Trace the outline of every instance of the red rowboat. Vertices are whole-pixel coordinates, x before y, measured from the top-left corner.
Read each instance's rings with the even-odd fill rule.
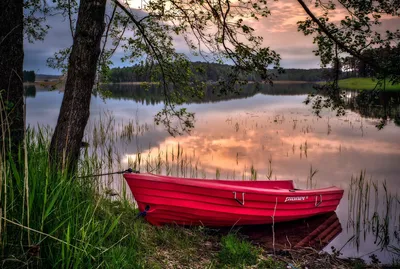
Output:
[[[151,174],[125,173],[124,176],[141,211],[146,211],[145,219],[154,225],[173,223],[184,225],[225,226],[263,224],[295,220],[334,211],[337,207],[343,195],[343,190],[335,187],[311,190],[296,190],[292,180],[261,181],[211,180],[207,180],[171,177]]]

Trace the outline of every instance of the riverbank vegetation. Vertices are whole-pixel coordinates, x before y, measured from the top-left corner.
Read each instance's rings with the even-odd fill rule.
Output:
[[[24,69],[23,74],[23,82],[26,83],[24,82],[28,82],[32,83],[35,82],[36,79],[36,75],[34,71],[33,70],[29,71],[25,71]]]
[[[271,82],[275,76],[267,67],[274,67],[280,74],[280,55],[262,43],[263,37],[255,35],[255,30],[247,24],[249,18],[257,19],[271,15],[266,1],[250,1],[231,10],[231,1],[219,1],[217,7],[211,2],[176,2],[166,10],[164,0],[152,1],[146,7],[147,16],[140,18],[125,2],[100,0],[60,1],[49,7],[45,1],[16,1],[0,1],[0,33],[5,34],[1,39],[0,54],[0,79],[2,142],[0,181],[2,258],[2,267],[92,268],[97,267],[145,268],[186,267],[233,267],[225,262],[235,257],[231,252],[240,254],[238,265],[267,268],[280,266],[279,261],[260,262],[265,255],[242,241],[229,236],[225,239],[198,228],[189,230],[175,227],[156,228],[134,219],[136,211],[123,192],[112,197],[102,190],[102,180],[89,176],[102,170],[108,164],[101,157],[89,153],[87,148],[82,150],[82,142],[89,116],[91,95],[96,77],[108,72],[112,55],[121,46],[124,51],[123,61],[143,62],[155,68],[150,80],[161,84],[164,94],[165,106],[155,117],[156,123],[163,125],[174,135],[189,131],[194,127],[194,114],[183,108],[177,110],[176,105],[181,105],[190,97],[202,97],[204,83],[199,83],[187,57],[175,50],[173,36],[184,36],[190,51],[197,55],[206,49],[209,59],[219,62],[235,63],[220,85],[218,94],[235,93],[234,85],[246,83],[256,69],[262,81]],[[26,131],[23,89],[24,40],[43,40],[49,26],[42,24],[49,15],[64,14],[73,39],[72,47],[63,48],[48,61],[49,66],[67,71],[65,90],[59,118],[51,140],[46,130]],[[369,59],[359,52],[371,46],[392,46],[399,33],[386,31],[387,37],[382,39],[372,31],[365,31],[380,22],[381,14],[394,15],[396,11],[384,1],[370,7],[351,2],[345,7],[352,15],[338,25],[328,24],[328,10],[335,10],[334,4],[328,7],[322,18],[316,18],[303,1],[298,0],[309,18],[297,25],[305,35],[312,35],[319,47],[315,53],[322,56],[323,65],[331,64],[339,70],[338,55],[345,52],[362,59],[381,74],[391,74],[391,81],[398,81],[398,52],[390,49],[388,60],[378,61],[375,56]],[[199,248],[207,243],[206,238],[210,238],[212,248],[201,261]],[[283,265],[297,268],[298,264],[293,259]],[[106,147],[103,152],[113,155]],[[355,32],[358,39],[352,40]]]
[[[150,82],[155,74],[154,67],[145,65],[146,66],[137,65],[129,67],[122,67],[112,68],[105,79],[110,82],[114,83],[129,82]],[[196,80],[203,81],[214,82],[221,81],[228,77],[232,67],[231,65],[214,63],[200,62],[191,62],[191,66],[190,68]],[[330,70],[326,69],[295,69],[287,68],[283,73],[276,71],[278,70],[270,69],[269,71],[271,75],[275,76],[274,81],[304,81],[313,82],[322,80],[325,76],[324,74]],[[243,74],[242,79],[253,82],[261,82],[262,80],[261,76],[256,72],[251,72],[248,74]]]
[[[340,259],[340,249],[330,254],[310,248],[294,249],[265,248],[239,232],[241,228],[215,229],[204,227],[183,227],[175,226],[153,227],[138,216],[138,212],[125,187],[116,193],[109,190],[107,180],[93,175],[119,165],[111,160],[117,153],[112,150],[112,143],[116,138],[116,133],[107,130],[108,122],[104,121],[90,129],[93,133],[91,148],[83,148],[76,173],[72,175],[63,170],[53,175],[48,164],[48,150],[51,132],[47,129],[29,129],[26,136],[26,151],[20,151],[19,160],[24,165],[24,169],[18,169],[16,164],[8,160],[1,159],[1,201],[3,208],[1,215],[1,260],[2,268],[171,268],[360,268],[380,268],[379,264],[366,265],[361,259]],[[161,155],[157,154],[140,159],[141,153],[132,161],[132,167],[148,170],[156,169],[158,173],[176,173],[184,176],[201,176],[200,167],[197,175],[197,164],[188,157],[183,148],[178,146],[176,150],[172,149],[170,156],[163,161]],[[125,136],[143,134],[148,127],[131,123],[120,129]],[[122,180],[120,176],[113,180]]]
[[[380,81],[373,78],[363,77],[359,77],[355,78],[350,78],[339,80],[338,83],[339,87],[344,89],[357,90],[375,90],[373,89],[381,90],[396,91],[400,91],[400,84],[392,84],[387,81]]]

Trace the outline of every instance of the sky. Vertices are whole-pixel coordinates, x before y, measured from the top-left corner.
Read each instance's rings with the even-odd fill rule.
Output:
[[[298,2],[294,0],[286,0],[282,1],[273,1],[268,4],[272,14],[266,18],[262,18],[258,21],[254,21],[249,24],[255,29],[255,34],[264,37],[263,45],[272,49],[281,55],[281,66],[285,68],[300,68],[307,69],[320,67],[319,57],[315,56],[313,51],[316,47],[311,36],[304,36],[303,33],[297,31],[297,22],[306,18],[306,14]],[[68,21],[60,15],[48,17],[47,22],[51,28],[43,41],[37,41],[30,44],[27,39],[24,46],[25,50],[24,70],[33,70],[38,74],[50,74],[57,75],[61,72],[46,66],[46,60],[61,49],[69,47],[72,43],[72,38],[69,29]],[[184,53],[192,60],[197,62],[200,58],[190,55],[185,42],[182,37],[174,37],[175,47],[178,52]],[[390,28],[398,28],[400,24],[400,19],[388,19],[383,21],[383,27]],[[122,63],[120,59],[123,55],[122,51],[118,50],[112,59],[114,66],[126,66],[126,63]],[[332,19],[337,20],[341,18],[341,11],[339,10],[333,13]],[[140,7],[140,0],[130,0],[132,7]]]

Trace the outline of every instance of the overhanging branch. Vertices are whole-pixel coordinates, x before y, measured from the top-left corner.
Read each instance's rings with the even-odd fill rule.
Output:
[[[366,58],[360,53],[352,49],[347,46],[331,33],[323,23],[315,16],[304,2],[303,0],[297,0],[302,7],[305,11],[318,26],[320,30],[342,50],[359,59],[363,61],[368,64],[376,70],[380,70],[382,68],[381,67],[372,61]]]

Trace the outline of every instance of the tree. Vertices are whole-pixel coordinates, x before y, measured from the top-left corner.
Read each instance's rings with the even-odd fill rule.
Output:
[[[23,82],[35,82],[36,79],[36,75],[34,71],[25,71],[24,69],[23,74]]]
[[[90,97],[96,73],[96,65],[99,64],[97,71],[100,77],[107,77],[111,55],[115,52],[115,48],[121,45],[125,49],[126,55],[125,60],[136,62],[140,61],[142,67],[150,69],[151,81],[156,82],[163,90],[165,98],[165,107],[155,116],[156,124],[164,124],[172,135],[193,128],[193,114],[183,109],[176,109],[175,104],[181,104],[190,97],[196,96],[201,97],[206,83],[198,82],[193,75],[190,62],[186,56],[176,52],[173,46],[173,35],[180,35],[184,36],[191,50],[206,58],[212,56],[214,60],[222,61],[227,59],[233,62],[234,66],[226,80],[220,82],[218,89],[223,93],[230,91],[238,83],[246,83],[239,74],[258,72],[263,80],[271,82],[274,75],[270,74],[267,68],[271,64],[279,68],[279,55],[270,49],[261,46],[262,38],[253,35],[254,29],[244,24],[246,19],[267,15],[266,1],[250,1],[234,5],[227,1],[220,1],[213,3],[206,1],[195,2],[191,1],[174,1],[167,3],[163,0],[151,1],[146,9],[146,13],[139,14],[131,10],[128,5],[117,0],[112,0],[112,10],[108,17],[104,38],[102,39],[106,0],[80,0],[78,17],[75,32],[72,18],[73,8],[78,2],[72,0],[67,2],[58,0],[59,7],[68,10],[64,14],[68,15],[74,40],[72,49],[68,48],[56,55],[50,64],[56,66],[65,62],[69,54],[68,73],[63,102],[55,131],[51,143],[50,152],[54,164],[58,167],[75,166],[78,159],[81,141],[89,115]],[[208,33],[209,26],[214,26],[216,31],[213,35]],[[110,38],[114,47],[109,50],[106,45]],[[100,48],[101,39],[103,41],[101,53]],[[207,57],[204,51],[205,46],[207,50]],[[127,35],[128,31],[134,34]]]
[[[0,2],[0,116],[1,130],[0,139],[2,143],[2,148],[7,156],[12,156],[15,162],[17,162],[17,156],[23,142],[25,129],[24,116],[23,81],[23,67],[24,53],[23,48],[24,36],[30,42],[43,39],[49,26],[40,24],[44,21],[44,16],[37,16],[39,10],[43,15],[48,13],[48,9],[45,1],[35,0],[5,0]],[[24,8],[26,12],[24,15]]]
[[[378,78],[377,89],[384,88],[386,79],[390,83],[400,83],[400,71],[398,65],[397,43],[400,39],[400,30],[398,29],[391,31],[387,29],[379,29],[383,17],[398,17],[398,11],[400,7],[400,2],[387,0],[379,1],[366,1],[344,0],[334,1],[330,0],[326,2],[319,0],[315,0],[314,5],[315,10],[313,13],[303,0],[297,0],[309,17],[306,20],[298,22],[298,30],[301,31],[306,35],[314,35],[314,42],[319,46],[315,53],[321,57],[322,66],[332,65],[339,72],[339,58],[350,55],[358,59],[363,68],[360,72],[368,75],[372,74]],[[327,98],[323,98],[319,95],[311,95],[305,103],[312,102],[313,106],[317,114],[324,107],[330,107],[338,110],[338,114],[344,113],[344,97],[337,84],[338,75],[333,82],[318,88]],[[334,21],[330,20],[332,13],[340,8],[342,19]],[[314,12],[320,12],[322,15],[318,17]],[[382,54],[376,52],[387,52]]]
[[[360,73],[359,72],[359,63],[360,61],[356,58],[352,56],[348,56],[343,59],[343,70],[346,74],[347,77],[358,77]]]
[[[220,63],[228,61],[234,64],[224,80],[220,80],[213,93],[224,94],[237,91],[236,85],[247,83],[246,78],[254,72],[259,74],[262,80],[271,83],[275,75],[266,68],[271,65],[279,69],[280,55],[269,48],[263,47],[262,38],[254,35],[254,30],[246,22],[270,15],[266,0],[256,0],[232,2],[228,1],[157,0],[149,1],[144,11],[131,10],[126,2],[111,0],[111,11],[107,16],[107,23],[101,53],[96,52],[101,39],[94,35],[85,35],[96,50],[94,54],[90,47],[77,44],[80,25],[83,21],[86,28],[92,23],[93,29],[100,29],[99,22],[104,19],[105,12],[101,11],[95,19],[95,13],[89,16],[83,12],[83,5],[91,3],[105,8],[105,1],[80,1],[77,28],[75,34],[73,15],[77,2],[73,0],[66,1],[58,0],[58,4],[68,16],[74,41],[73,47],[60,52],[50,63],[55,66],[69,58],[67,85],[65,91],[65,99],[70,100],[64,102],[53,139],[51,149],[59,165],[67,160],[76,161],[79,154],[79,147],[89,113],[91,86],[93,86],[93,63],[98,56],[98,74],[102,77],[108,77],[110,58],[118,47],[122,47],[126,54],[124,60],[139,64],[151,74],[150,81],[155,82],[162,88],[165,98],[165,107],[155,117],[156,123],[165,125],[171,134],[175,134],[190,130],[193,126],[193,114],[184,109],[176,109],[176,104],[181,104],[193,96],[201,97],[204,92],[205,83],[197,80],[193,75],[204,71],[200,68],[191,71],[191,65],[186,56],[176,52],[173,46],[173,36],[178,35],[184,37],[191,51],[205,60]],[[389,5],[386,0],[374,5],[352,0],[340,0],[339,4],[350,14],[337,24],[329,22],[329,12],[337,8],[333,2],[325,3],[319,0],[315,2],[316,7],[322,9],[323,13],[318,19],[302,0],[297,0],[311,18],[299,23],[299,29],[307,35],[315,35],[314,41],[319,47],[315,54],[320,55],[323,65],[331,64],[336,67],[335,82],[339,78],[340,58],[343,53],[347,53],[364,61],[382,76],[391,76],[391,82],[396,81],[396,74],[391,73],[390,69],[363,56],[362,51],[372,46],[392,46],[391,42],[400,36],[399,32],[389,33],[383,39],[379,33],[370,30],[374,24],[379,24],[381,13],[396,15],[397,6]],[[331,105],[343,112],[342,94],[338,91],[337,83],[333,83],[334,94],[324,106]],[[74,61],[80,58],[90,61],[79,68]],[[78,75],[77,70],[90,75],[85,81]],[[82,83],[83,89],[77,90],[75,83]],[[110,39],[113,49],[108,47]],[[318,100],[317,104],[322,105],[322,100]],[[67,106],[73,103],[73,108]]]
[[[50,150],[51,162],[58,168],[67,168],[74,169],[77,163],[79,156],[81,144],[85,129],[89,116],[89,112],[91,95],[97,68],[98,58],[100,54],[100,44],[104,29],[104,18],[106,6],[106,0],[81,0],[80,3],[77,24],[68,66],[68,72],[63,99],[57,124],[51,141]]]
[[[22,143],[24,135],[24,126],[23,107],[24,103],[23,96],[23,60],[24,56],[23,47],[23,27],[24,23],[23,8],[23,0],[6,0],[0,2],[0,97],[1,137],[3,148],[5,145],[5,150],[15,157],[18,153],[19,147]]]

